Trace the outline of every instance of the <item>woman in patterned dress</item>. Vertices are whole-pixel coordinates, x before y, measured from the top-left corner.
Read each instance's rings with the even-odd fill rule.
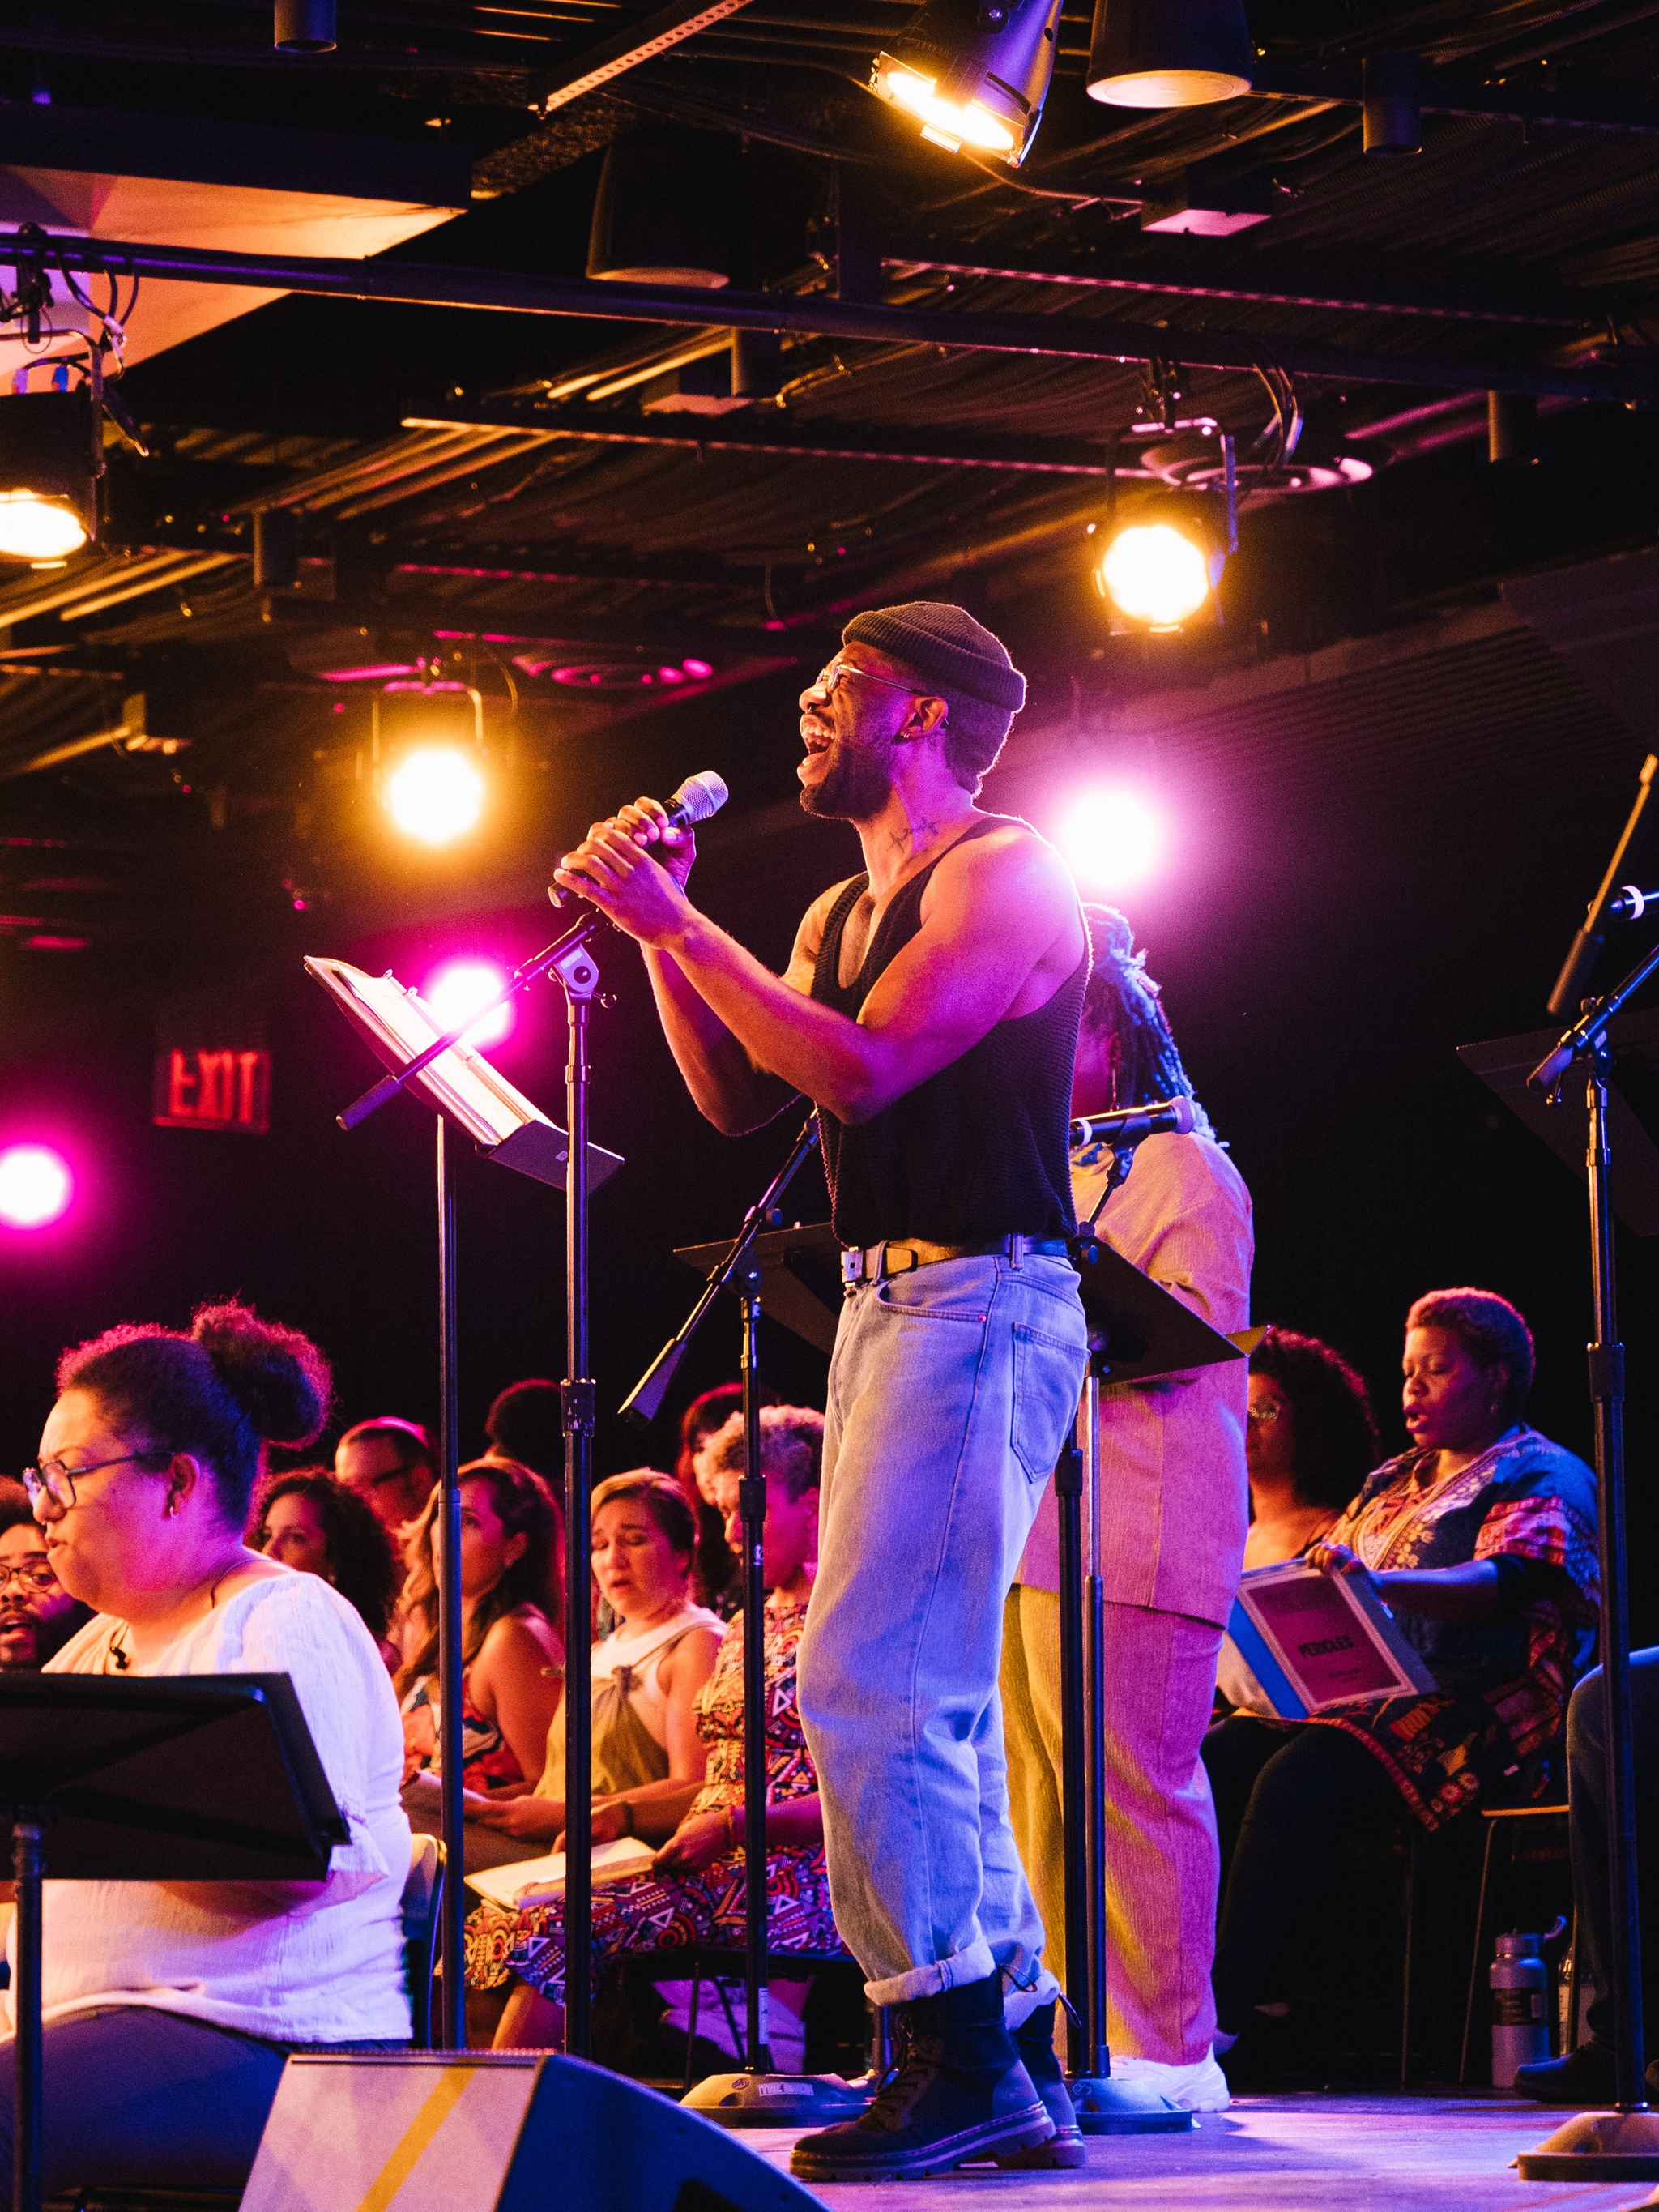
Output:
[[[1367,1576],[1437,1685],[1432,1693],[1353,1705],[1297,1724],[1235,1716],[1211,1732],[1204,1745],[1227,1860],[1214,1976],[1221,2049],[1229,2048],[1260,2005],[1279,1995],[1272,1982],[1285,1942],[1316,1879],[1346,1837],[1412,1817],[1431,1832],[1479,1803],[1528,1802],[1547,1791],[1568,1695],[1586,1657],[1598,1601],[1596,1490],[1591,1469],[1522,1419],[1534,1369],[1532,1338],[1519,1311],[1494,1293],[1465,1289],[1428,1293],[1407,1316],[1403,1403],[1413,1448],[1378,1468],[1308,1560],[1327,1574]]]
[[[795,1689],[796,1656],[817,1562],[821,1417],[800,1408],[775,1407],[763,1411],[763,1455],[768,1482],[763,1553],[769,1595],[764,1626],[767,1691],[769,1948],[776,1953],[837,1948],[829,1899],[817,1781],[801,1728]],[[592,1947],[596,1976],[605,1977],[629,1958],[703,1945],[741,1946],[744,1935],[743,1650],[746,1622],[738,1621],[721,1643],[714,1673],[699,1697],[698,1729],[708,1748],[707,1776],[683,1820],[647,1872],[594,1887],[592,1901]],[[467,1923],[466,1968],[470,1989],[512,1988],[494,2039],[495,2048],[557,2048],[563,2043],[563,1898],[556,1896],[511,1909],[481,1906]],[[732,1498],[727,1536],[740,1540],[740,1522]]]

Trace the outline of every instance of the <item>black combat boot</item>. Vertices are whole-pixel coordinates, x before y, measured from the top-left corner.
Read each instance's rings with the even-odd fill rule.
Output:
[[[861,2118],[805,2136],[794,2147],[790,2170],[804,2179],[817,2182],[916,2179],[946,2172],[967,2160],[1034,2148],[1053,2136],[1056,2129],[1004,2022],[1001,1976],[994,1975],[896,2008],[896,2063]]]
[[[1055,2129],[1048,2141],[1023,2151],[999,2153],[998,2164],[1035,2168],[1074,2168],[1083,2166],[1086,2156],[1083,2136],[1054,2046],[1055,2005],[1053,2001],[1035,2009],[1020,2027],[1012,2032],[1014,2046]]]

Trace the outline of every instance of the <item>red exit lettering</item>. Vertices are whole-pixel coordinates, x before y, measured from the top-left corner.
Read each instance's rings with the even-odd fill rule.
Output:
[[[228,1048],[216,1050],[173,1048],[157,1059],[154,1121],[157,1126],[261,1133],[268,1132],[271,1057],[267,1050]]]

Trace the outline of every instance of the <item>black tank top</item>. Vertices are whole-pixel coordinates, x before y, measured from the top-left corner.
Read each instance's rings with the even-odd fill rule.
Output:
[[[966,1053],[866,1122],[848,1126],[821,1107],[817,1116],[836,1233],[849,1247],[908,1238],[966,1245],[1017,1231],[1039,1237],[1060,1237],[1075,1229],[1066,1149],[1073,1064],[1089,965],[1086,949],[1075,971],[1040,1009],[1000,1022]],[[811,998],[855,1019],[877,979],[919,929],[922,896],[937,860],[898,889],[881,916],[856,979],[845,988],[837,980],[846,921],[869,884],[865,874],[850,881],[827,920],[814,973]],[[1012,817],[989,817],[969,828],[957,845],[1007,825]]]

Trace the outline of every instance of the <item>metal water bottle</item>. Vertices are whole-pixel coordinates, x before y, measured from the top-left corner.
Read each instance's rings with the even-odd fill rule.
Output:
[[[1511,2088],[1518,2067],[1549,2058],[1552,2051],[1547,1996],[1549,1978],[1541,1954],[1539,1935],[1512,1931],[1497,1936],[1495,1960],[1489,1970],[1492,2028],[1492,2080],[1495,2087]]]

